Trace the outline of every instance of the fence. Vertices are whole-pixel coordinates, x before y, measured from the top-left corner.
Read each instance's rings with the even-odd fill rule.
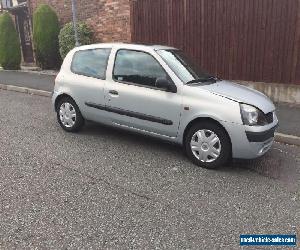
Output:
[[[184,50],[189,55],[195,58],[196,62],[204,69],[225,79],[231,79],[300,84],[300,0],[133,0],[131,7],[131,25],[133,42],[144,43],[164,44],[174,46]]]

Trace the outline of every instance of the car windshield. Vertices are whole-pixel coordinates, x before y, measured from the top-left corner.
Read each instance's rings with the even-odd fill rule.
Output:
[[[216,82],[219,79],[205,72],[198,67],[193,61],[188,59],[182,51],[178,50],[158,50],[157,52],[173,71],[181,80],[184,84],[199,83],[207,84]]]

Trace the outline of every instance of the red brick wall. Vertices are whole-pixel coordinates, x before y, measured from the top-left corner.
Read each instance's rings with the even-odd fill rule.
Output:
[[[77,0],[77,8],[78,20],[84,21],[95,31],[95,38],[97,42],[131,42],[130,15],[130,0]],[[63,24],[72,20],[71,4],[71,0],[27,0],[32,14],[39,4],[44,3],[48,4],[54,8],[57,13],[61,23]]]

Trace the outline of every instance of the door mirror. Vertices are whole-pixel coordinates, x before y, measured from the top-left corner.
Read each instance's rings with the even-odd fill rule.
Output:
[[[166,90],[168,92],[176,93],[177,91],[177,87],[173,83],[168,80],[164,78],[157,78],[155,85],[158,89],[159,88]]]

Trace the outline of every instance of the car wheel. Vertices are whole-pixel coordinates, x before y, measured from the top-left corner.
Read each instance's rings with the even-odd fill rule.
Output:
[[[78,107],[74,100],[69,97],[63,97],[58,103],[56,113],[57,111],[57,119],[60,125],[65,131],[70,132],[76,132],[80,130],[83,126],[84,124],[84,120]]]
[[[185,141],[185,146],[186,152],[189,158],[197,165],[202,167],[211,169],[216,168],[228,162],[231,157],[231,143],[229,138],[225,130],[219,125],[215,123],[211,122],[202,122],[194,125],[190,128],[187,134]]]

